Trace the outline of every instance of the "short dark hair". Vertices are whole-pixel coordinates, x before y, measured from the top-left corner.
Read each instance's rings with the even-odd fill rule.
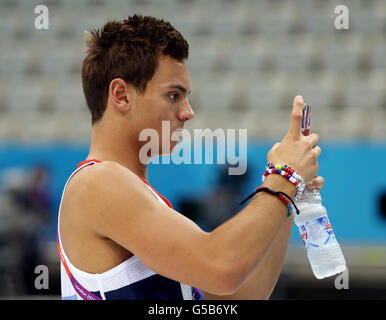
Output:
[[[83,89],[87,104],[91,112],[93,124],[102,117],[106,107],[110,82],[115,78],[121,78],[129,84],[133,85],[139,93],[143,93],[146,89],[147,84],[153,76],[157,67],[160,54],[167,55],[181,61],[188,58],[189,45],[185,39],[169,22],[149,16],[134,15],[123,21],[109,21],[100,29],[91,29],[86,40],[87,48],[87,55],[83,62],[82,71],[82,79]]]

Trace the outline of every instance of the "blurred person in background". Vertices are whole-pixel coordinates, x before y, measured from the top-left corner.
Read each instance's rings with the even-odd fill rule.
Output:
[[[53,210],[52,196],[50,190],[49,172],[47,167],[42,165],[36,167],[32,172],[32,176],[29,190],[27,196],[28,201],[27,206],[32,213],[35,225],[34,232],[24,239],[25,247],[23,260],[24,270],[24,279],[27,291],[28,294],[37,293],[34,283],[36,276],[34,270],[37,265],[44,264],[43,257],[42,244],[44,240],[42,237],[44,230],[49,224],[52,216]]]
[[[0,230],[0,263],[3,270],[6,285],[2,295],[25,294],[32,294],[37,293],[34,283],[36,275],[34,272],[36,266],[40,264],[44,264],[43,258],[42,245],[43,239],[42,234],[49,222],[53,211],[52,204],[52,198],[49,187],[49,170],[43,165],[39,165],[30,169],[9,169],[3,172],[3,181],[2,192],[0,198],[0,205],[1,209],[0,216],[1,225]]]

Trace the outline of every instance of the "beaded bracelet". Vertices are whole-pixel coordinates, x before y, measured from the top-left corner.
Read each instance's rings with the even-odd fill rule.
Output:
[[[296,173],[296,171],[289,166],[287,165],[274,165],[273,163],[269,162],[267,166],[267,168],[272,169],[276,169],[283,170],[290,175],[291,175],[296,179],[302,181],[303,181],[303,179],[300,175]]]
[[[270,174],[279,174],[281,175],[295,185],[297,189],[297,193],[294,200],[297,201],[301,196],[304,190],[305,186],[304,180],[303,179],[300,175],[296,173],[296,171],[289,166],[285,165],[275,165],[270,162],[269,162],[264,173],[262,177],[262,181],[264,182],[265,178]]]
[[[260,192],[265,192],[276,196],[287,206],[288,210],[287,218],[291,216],[293,212],[293,207],[299,215],[299,211],[296,205],[289,195],[288,197],[286,193],[279,191],[275,191],[266,187],[259,187],[255,189],[256,190],[238,204],[241,205],[243,204],[250,199],[255,195]],[[292,205],[290,203],[291,201]]]

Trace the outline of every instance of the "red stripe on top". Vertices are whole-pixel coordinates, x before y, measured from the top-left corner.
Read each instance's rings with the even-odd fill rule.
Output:
[[[88,160],[83,161],[79,163],[78,162],[77,168],[78,168],[87,163],[92,162],[99,162],[97,163],[101,162],[101,161],[94,159],[90,159]]]
[[[145,183],[161,198],[170,208],[174,209],[171,203],[168,199],[163,196],[148,183],[144,178],[140,177],[144,183]],[[78,168],[87,163],[91,162],[95,162],[99,163],[102,161],[95,159],[91,159],[83,161],[79,163],[78,162],[77,168]]]
[[[166,198],[160,194],[159,195],[158,191],[153,188],[146,180],[141,177],[140,177],[144,182],[145,183],[162,199],[170,208],[174,209],[170,201]]]

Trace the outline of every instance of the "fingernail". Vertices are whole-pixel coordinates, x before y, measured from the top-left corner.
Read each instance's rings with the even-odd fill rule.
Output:
[[[303,97],[300,95],[299,94],[296,98],[299,103],[303,103]]]

